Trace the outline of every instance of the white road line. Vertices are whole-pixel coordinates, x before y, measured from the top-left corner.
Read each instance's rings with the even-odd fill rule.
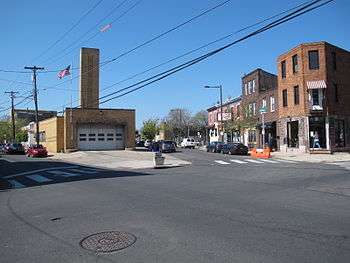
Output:
[[[32,174],[34,175],[27,175],[26,177],[30,179],[39,183],[49,182],[53,180],[46,177],[36,174]]]
[[[230,164],[230,163],[220,160],[215,160],[215,162],[221,164],[226,165]]]
[[[278,159],[279,162],[292,163],[298,163],[296,161],[286,160],[282,159]]]
[[[275,164],[280,162],[277,161],[265,159],[261,159],[262,162],[273,163]]]
[[[88,174],[94,174],[98,173],[98,171],[93,169],[89,169],[85,168],[81,169],[77,168],[71,168],[67,170],[71,171],[76,172],[83,174],[83,173]]]
[[[232,162],[234,162],[240,164],[244,164],[249,163],[244,161],[233,159],[229,160]]]
[[[257,163],[262,164],[263,162],[257,160],[249,159],[245,159],[245,161],[253,163]]]
[[[63,171],[51,170],[53,171],[47,171],[47,173],[54,174],[52,175],[58,176],[67,177],[65,178],[70,177],[80,176],[83,174],[71,173]]]
[[[56,167],[40,169],[26,172],[24,172],[16,174],[10,175],[3,177],[5,179],[11,178],[24,175],[32,174],[40,172],[54,170],[70,168],[75,168],[79,166],[75,166],[71,165],[70,166],[66,166]]]
[[[22,184],[15,180],[8,180],[8,181],[12,186],[12,187],[17,189],[18,188],[23,188],[26,186]]]

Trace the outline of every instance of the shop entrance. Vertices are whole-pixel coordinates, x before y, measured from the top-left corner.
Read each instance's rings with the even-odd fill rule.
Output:
[[[325,149],[326,147],[326,140],[325,121],[325,117],[318,117],[312,116],[314,117],[309,117],[309,127],[310,147],[312,149]]]

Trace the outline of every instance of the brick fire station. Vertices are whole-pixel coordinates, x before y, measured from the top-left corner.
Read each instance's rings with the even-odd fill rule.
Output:
[[[47,148],[49,152],[67,152],[75,150],[112,150],[129,148],[133,148],[135,143],[135,109],[105,109],[99,108],[99,50],[92,48],[82,48],[80,54],[80,108],[66,108],[63,116],[58,116],[39,122],[40,139],[41,143]]]

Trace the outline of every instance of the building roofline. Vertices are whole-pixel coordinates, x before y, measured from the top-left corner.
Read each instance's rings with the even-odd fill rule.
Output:
[[[348,52],[350,52],[350,51],[349,51],[345,49],[334,45],[326,41],[317,41],[315,42],[307,42],[299,44],[296,46],[295,46],[287,51],[281,54],[277,57],[277,60],[280,60],[280,58],[285,56],[300,48],[308,46],[316,45],[320,45],[331,46],[342,50]]]
[[[233,98],[228,101],[224,102],[222,106],[223,106],[223,107],[233,103],[236,103],[242,100],[242,96],[238,96],[238,97]],[[207,109],[208,112],[214,110],[221,107],[219,106],[221,105],[215,105]]]
[[[245,75],[241,78],[243,79],[257,72],[260,72],[258,71],[265,73],[263,74],[267,74],[277,77],[277,75],[269,72],[265,70],[264,70],[261,68],[257,68],[255,69],[250,72],[246,74],[243,74]]]

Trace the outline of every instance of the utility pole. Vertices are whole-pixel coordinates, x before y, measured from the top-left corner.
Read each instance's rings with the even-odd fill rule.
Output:
[[[10,91],[9,92],[5,92],[5,94],[10,94],[11,102],[11,111],[12,127],[12,138],[13,142],[15,142],[15,138],[16,134],[15,129],[15,125],[14,108],[14,104],[15,94],[18,94],[18,92]]]
[[[39,144],[39,122],[38,109],[37,92],[37,70],[44,70],[44,68],[43,67],[39,67],[33,66],[31,67],[27,66],[23,68],[25,69],[29,69],[33,71],[33,83],[34,87],[33,94],[35,106],[35,113],[36,131],[36,142],[38,146]]]

